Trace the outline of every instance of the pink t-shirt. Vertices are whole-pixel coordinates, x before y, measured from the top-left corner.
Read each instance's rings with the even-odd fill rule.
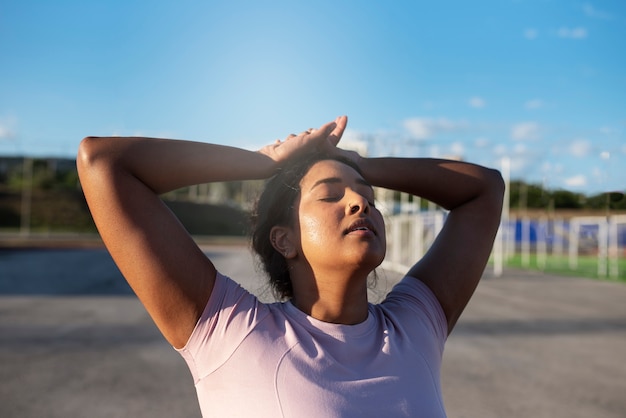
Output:
[[[188,364],[194,380],[203,417],[426,417],[430,418],[445,417],[440,384],[440,369],[447,330],[445,316],[439,303],[427,286],[415,278],[404,277],[379,305],[370,304],[368,318],[358,325],[346,325],[326,323],[306,315],[289,302],[264,304],[232,280],[218,273],[216,283],[209,301],[186,346],[179,351]]]

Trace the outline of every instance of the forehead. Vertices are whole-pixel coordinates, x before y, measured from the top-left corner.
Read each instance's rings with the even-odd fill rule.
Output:
[[[362,184],[369,185],[356,170],[348,165],[336,160],[322,160],[312,165],[309,170],[302,179],[300,183],[301,189],[303,191],[307,191],[320,182],[330,179],[338,179],[344,182],[355,182]]]

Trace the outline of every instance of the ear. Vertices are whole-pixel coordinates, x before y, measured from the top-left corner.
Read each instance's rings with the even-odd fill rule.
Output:
[[[275,250],[281,254],[287,259],[295,257],[295,247],[292,242],[291,237],[291,228],[284,226],[273,226],[270,232],[270,241]]]

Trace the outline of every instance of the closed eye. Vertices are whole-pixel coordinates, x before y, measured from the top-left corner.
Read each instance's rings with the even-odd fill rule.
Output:
[[[336,202],[340,200],[341,198],[342,197],[335,196],[331,196],[329,197],[321,198],[318,200],[325,202]]]
[[[319,201],[326,202],[338,202],[343,197],[337,196],[329,196],[331,197],[327,197],[318,199]],[[376,206],[376,204],[374,200],[369,200],[371,199],[366,198],[369,206],[375,208]]]

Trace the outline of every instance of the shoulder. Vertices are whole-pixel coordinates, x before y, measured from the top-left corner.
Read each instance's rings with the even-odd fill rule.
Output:
[[[210,297],[186,345],[179,351],[198,351],[214,344],[224,345],[226,340],[243,338],[258,321],[260,315],[267,311],[267,306],[259,301],[257,297],[249,292],[229,277],[217,272],[214,287]],[[211,342],[219,337],[220,342]]]
[[[411,276],[405,276],[402,280],[398,282],[380,305],[383,310],[397,318],[401,321],[403,326],[407,326],[407,323],[421,323],[427,326],[428,330],[434,334],[436,338],[444,341],[447,335],[447,322],[445,314],[441,305],[436,296],[428,286],[420,280]]]

